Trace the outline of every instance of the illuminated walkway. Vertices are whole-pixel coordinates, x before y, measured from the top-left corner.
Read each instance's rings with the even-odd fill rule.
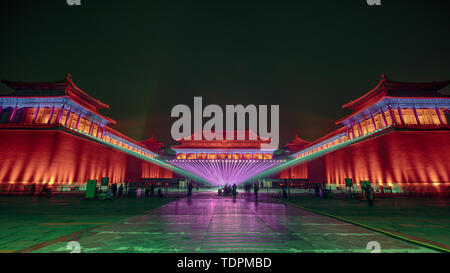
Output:
[[[431,252],[431,250],[411,244],[327,217],[315,214],[269,199],[260,198],[260,202],[255,202],[253,198],[244,198],[243,193],[235,202],[231,198],[223,197],[219,198],[214,193],[202,193],[193,196],[192,200],[180,199],[153,210],[144,215],[130,218],[120,222],[103,226],[86,232],[71,240],[77,240],[81,244],[82,252],[370,252],[366,248],[368,241],[378,241],[381,245],[381,252]],[[68,241],[61,241],[42,248],[34,252],[67,252],[66,245]]]

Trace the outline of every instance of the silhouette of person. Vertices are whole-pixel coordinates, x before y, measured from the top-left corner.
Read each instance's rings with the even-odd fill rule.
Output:
[[[36,190],[36,183],[33,183],[31,187],[30,193],[31,197],[32,195],[33,197]]]
[[[150,196],[153,197],[155,196],[155,185],[153,182],[150,187]]]
[[[236,184],[233,184],[232,189],[233,200],[234,198],[235,200],[237,193],[237,188]]]
[[[111,185],[111,190],[114,197],[115,199],[117,192],[117,184],[115,183]]]
[[[286,183],[284,183],[282,187],[283,198],[287,198],[287,190]]]
[[[254,184],[254,189],[255,199],[259,198],[258,197],[259,186],[257,182]]]
[[[192,194],[192,192],[193,186],[191,181],[188,185],[188,196],[189,198]]]
[[[121,197],[123,192],[124,186],[123,188],[123,184],[122,184],[119,186],[118,197]]]

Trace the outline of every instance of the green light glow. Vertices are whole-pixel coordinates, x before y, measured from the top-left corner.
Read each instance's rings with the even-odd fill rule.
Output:
[[[178,174],[206,184],[211,185],[211,183],[195,175],[185,171],[162,160],[157,159],[148,157],[135,152],[105,141],[104,140],[74,129],[62,124],[59,124],[63,127],[93,139],[103,144],[113,148],[119,150],[128,154],[146,161],[157,165],[170,170]],[[149,153],[153,154],[152,152]]]
[[[389,125],[389,126],[381,128],[363,136],[347,140],[347,141],[328,147],[322,150],[300,158],[292,159],[286,162],[268,170],[262,172],[254,176],[247,180],[248,181],[266,177],[273,174],[277,173],[287,168],[294,166],[298,164],[305,163],[317,158],[325,154],[342,148],[358,142],[366,139],[372,136],[377,133],[381,132],[393,127]],[[299,154],[299,152],[295,154]]]

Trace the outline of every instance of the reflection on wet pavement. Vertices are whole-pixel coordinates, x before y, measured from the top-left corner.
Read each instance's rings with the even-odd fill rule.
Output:
[[[183,198],[160,207],[140,216],[129,218],[127,220],[103,226],[85,233],[76,238],[82,246],[82,252],[370,252],[365,248],[370,241],[378,241],[381,245],[381,252],[431,252],[431,250],[418,246],[331,218],[316,214],[285,204],[273,199],[262,197],[257,203],[251,195],[247,199],[243,194],[235,200],[227,197],[219,197],[212,193],[201,193],[193,196],[191,200]],[[66,242],[57,242],[34,252],[67,252]]]

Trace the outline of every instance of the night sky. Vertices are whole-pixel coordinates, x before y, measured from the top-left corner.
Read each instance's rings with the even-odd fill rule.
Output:
[[[297,134],[307,140],[313,140],[338,127],[333,122],[349,113],[341,105],[360,96],[377,84],[382,73],[396,81],[434,81],[450,79],[450,1],[383,0],[380,7],[367,6],[366,0],[328,1],[313,0],[303,1],[203,1],[105,1],[81,0],[81,7],[69,7],[65,0],[41,1],[16,0],[1,1],[0,12],[1,28],[0,79],[28,81],[50,81],[63,79],[69,71],[76,85],[112,107],[101,112],[118,121],[113,127],[135,139],[142,140],[153,135],[167,144],[175,143],[170,136],[170,128],[175,119],[170,117],[170,109],[177,104],[188,104],[193,110],[193,96],[203,96],[203,104],[256,104],[280,104],[281,146]],[[0,88],[1,95],[11,91],[3,84]]]

